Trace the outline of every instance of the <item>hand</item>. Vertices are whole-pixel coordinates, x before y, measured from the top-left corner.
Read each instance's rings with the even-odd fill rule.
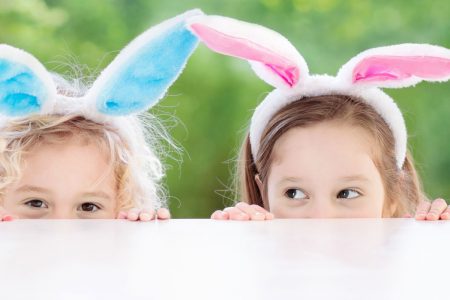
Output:
[[[170,214],[169,210],[165,208],[161,208],[156,211],[153,209],[140,209],[134,208],[127,211],[120,211],[117,217],[117,219],[123,219],[131,221],[150,221],[156,219],[165,220],[170,219]]]
[[[450,207],[445,200],[439,198],[432,201],[431,203],[427,201],[422,201],[418,206],[416,212],[415,219],[418,220],[434,221],[435,220],[450,220]]]
[[[15,219],[15,217],[10,214],[5,210],[1,207],[0,208],[0,222],[7,221],[11,221]]]
[[[233,207],[226,207],[223,211],[219,210],[215,211],[211,216],[211,219],[218,220],[232,220],[249,221],[247,220],[256,221],[270,220],[274,219],[274,215],[263,208],[255,204],[251,205],[243,202],[239,202]]]

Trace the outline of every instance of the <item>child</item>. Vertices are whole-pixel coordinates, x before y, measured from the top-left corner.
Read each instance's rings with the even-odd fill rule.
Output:
[[[113,218],[148,221],[155,218],[167,219],[171,216],[165,207],[165,196],[160,182],[164,174],[164,169],[158,157],[156,139],[167,137],[161,127],[143,113],[158,102],[180,73],[198,42],[197,38],[185,28],[185,18],[200,14],[200,11],[190,11],[148,30],[129,44],[102,73],[89,90],[85,92],[72,87],[59,76],[49,74],[41,64],[30,54],[7,45],[0,46],[0,220],[6,221],[15,218]]]
[[[212,215],[212,219],[260,220],[277,218],[334,218],[338,217],[359,218],[402,217],[412,215],[417,208],[416,218],[424,220],[450,219],[450,210],[445,201],[439,198],[430,205],[423,194],[418,176],[407,148],[407,136],[404,119],[399,109],[390,97],[379,89],[386,87],[399,88],[413,85],[423,80],[432,81],[447,81],[450,77],[450,50],[432,45],[405,44],[371,49],[356,56],[341,68],[336,77],[325,75],[309,75],[307,64],[294,47],[281,35],[264,27],[218,16],[200,16],[189,20],[189,27],[209,48],[220,53],[248,60],[257,75],[275,88],[256,109],[240,155],[237,179],[242,202],[223,211],[217,211]]]

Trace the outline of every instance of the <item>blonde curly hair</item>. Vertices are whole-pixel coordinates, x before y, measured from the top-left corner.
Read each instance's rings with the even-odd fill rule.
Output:
[[[63,143],[71,138],[76,138],[86,143],[93,143],[103,150],[109,161],[111,169],[105,170],[105,175],[110,170],[114,171],[118,196],[117,210],[126,210],[132,208],[151,208],[156,209],[166,206],[166,194],[161,181],[166,173],[159,157],[165,149],[162,149],[160,141],[164,140],[174,146],[161,123],[149,113],[144,113],[139,115],[120,117],[113,117],[109,120],[104,122],[94,121],[81,114],[50,114],[34,115],[22,118],[8,119],[1,120],[0,141],[0,201],[2,201],[5,191],[10,185],[20,179],[24,155],[43,143]],[[58,94],[63,95],[83,94],[83,87],[79,85],[72,85],[55,74],[54,79],[58,86]]]

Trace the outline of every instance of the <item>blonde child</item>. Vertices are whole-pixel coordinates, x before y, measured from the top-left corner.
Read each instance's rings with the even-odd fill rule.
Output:
[[[232,207],[213,213],[212,219],[259,220],[278,218],[370,218],[411,216],[416,211],[416,218],[420,220],[450,219],[450,209],[444,200],[438,199],[431,204],[426,199],[420,185],[420,181],[407,147],[407,135],[404,119],[399,109],[392,99],[378,88],[398,88],[410,86],[422,81],[447,81],[450,77],[450,50],[440,47],[421,44],[405,44],[371,49],[361,53],[344,65],[335,77],[324,75],[310,75],[305,61],[298,51],[281,35],[264,27],[218,16],[199,16],[189,20],[189,27],[209,48],[220,53],[248,60],[257,75],[275,88],[256,109],[253,115],[249,132],[244,141],[238,163],[237,185],[239,189],[238,196],[241,202]]]
[[[0,46],[0,220],[6,221],[16,218],[97,218],[138,220],[167,219],[171,216],[165,206],[165,196],[161,183],[164,169],[158,157],[158,141],[167,137],[162,127],[144,112],[162,98],[169,87],[179,75],[198,42],[196,37],[185,28],[186,18],[202,13],[194,10],[166,21],[146,31],[127,46],[103,72],[87,91],[77,89],[57,75],[52,75],[30,54],[7,45]]]

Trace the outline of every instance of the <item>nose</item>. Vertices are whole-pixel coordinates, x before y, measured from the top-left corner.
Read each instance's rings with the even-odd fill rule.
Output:
[[[339,217],[337,213],[336,209],[333,204],[329,199],[315,199],[311,204],[307,212],[306,213],[305,218],[317,218],[322,219],[331,218],[335,218]]]
[[[77,217],[70,211],[66,211],[61,210],[57,211],[53,211],[48,217],[50,219],[74,219]]]

